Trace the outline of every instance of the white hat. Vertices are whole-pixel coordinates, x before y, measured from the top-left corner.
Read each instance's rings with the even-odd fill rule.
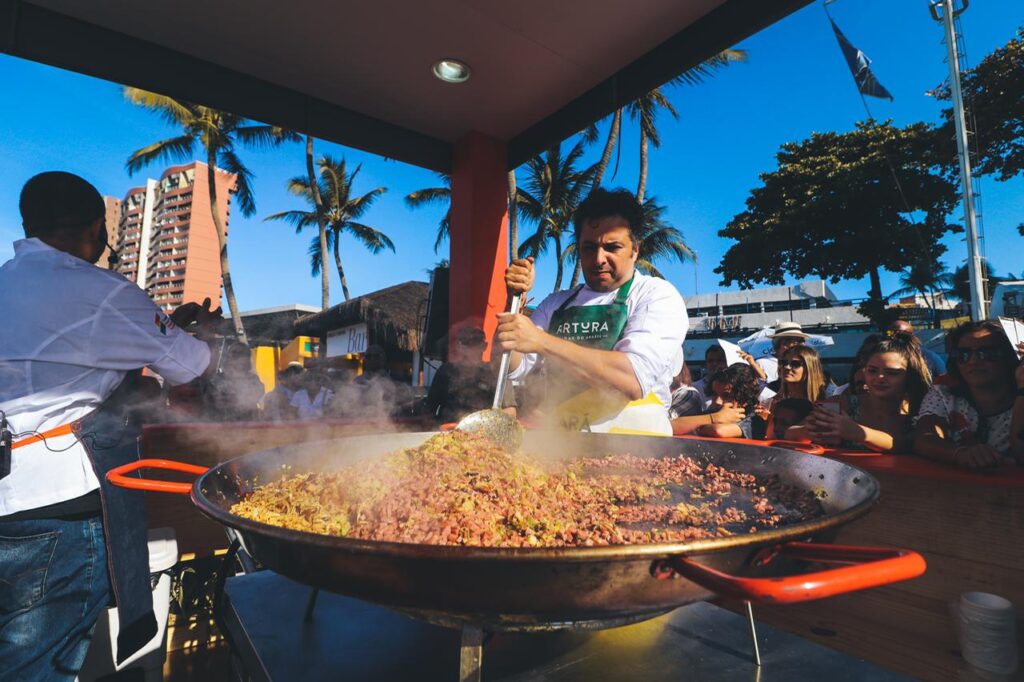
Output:
[[[803,332],[800,324],[793,322],[782,322],[774,327],[773,339],[784,338],[797,338],[806,340],[811,337]]]

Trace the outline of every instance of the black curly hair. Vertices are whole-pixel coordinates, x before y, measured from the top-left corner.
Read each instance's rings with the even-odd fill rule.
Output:
[[[757,376],[749,365],[737,363],[717,372],[711,377],[709,386],[713,389],[714,383],[730,384],[733,388],[732,395],[733,400],[747,412],[751,413],[758,403],[761,387]]]
[[[643,208],[631,191],[621,188],[610,190],[598,188],[593,191],[577,206],[573,216],[575,237],[577,244],[582,227],[588,222],[610,216],[619,216],[625,220],[629,227],[632,241],[636,244],[644,224],[644,215]]]

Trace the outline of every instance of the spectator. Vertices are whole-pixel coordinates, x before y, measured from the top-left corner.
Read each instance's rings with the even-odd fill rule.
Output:
[[[784,322],[776,325],[772,337],[773,356],[758,358],[757,363],[762,369],[763,379],[772,390],[778,393],[779,370],[780,360],[786,352],[797,346],[802,346],[809,337],[802,329],[801,325],[793,322]]]
[[[788,398],[801,398],[814,402],[835,392],[835,387],[828,382],[818,354],[813,348],[802,345],[795,345],[781,355],[779,367],[781,374],[777,400]]]
[[[455,342],[450,344],[447,362],[440,367],[432,382],[425,403],[427,412],[443,422],[455,422],[470,412],[491,408],[496,388],[496,368],[483,362],[483,352],[486,346],[486,338],[483,331],[476,327],[464,327],[455,336]],[[516,397],[511,382],[507,382],[502,404],[502,410],[516,417]],[[494,354],[494,358],[500,358],[500,354]]]
[[[873,334],[866,337],[856,354],[855,359],[850,371],[847,384],[837,387],[837,392],[859,395],[866,391],[864,368],[868,358],[872,355],[875,347],[884,337],[877,334]]]
[[[672,401],[669,411],[670,418],[674,419],[678,417],[700,415],[705,411],[706,404],[702,395],[694,385],[688,367],[684,361],[681,371],[673,380],[671,387],[671,395]]]
[[[726,368],[726,357],[724,349],[715,342],[707,347],[705,351],[705,365],[702,378],[692,384],[699,394],[702,404],[702,411],[706,411],[711,402],[710,378],[716,374],[717,372]]]
[[[326,409],[333,399],[334,395],[326,385],[326,378],[320,370],[304,371],[301,377],[300,383],[289,404],[295,410],[298,420],[309,420],[323,417]]]
[[[233,343],[223,350],[221,360],[214,375],[210,378],[203,392],[204,414],[210,419],[221,421],[254,421],[259,415],[259,404],[264,395],[265,388],[253,369],[251,351],[247,345],[240,343]]]
[[[1019,361],[1015,349],[997,321],[966,322],[948,335],[947,342],[949,357],[947,367],[948,385],[934,385],[923,399],[916,421],[914,447],[917,455],[971,469],[992,468],[1011,456],[1019,463],[1024,463],[1024,367]]]
[[[801,425],[811,412],[813,405],[809,400],[798,398],[786,398],[777,402],[768,422],[767,439],[783,439],[802,440],[800,434],[794,434],[791,438],[788,430],[792,427]]]
[[[295,393],[302,384],[303,365],[299,362],[291,361],[283,371],[278,372],[275,388],[264,396],[263,403],[263,414],[265,418],[274,421],[290,420],[296,418],[296,410],[290,405]]]
[[[702,436],[721,438],[754,438],[763,437],[763,432],[758,434],[754,422],[754,411],[757,404],[761,386],[756,374],[748,365],[737,363],[711,376],[712,404],[711,410],[708,414],[688,417],[681,417],[673,420],[673,430],[674,434],[695,433]]]
[[[946,371],[946,362],[940,355],[922,346],[921,352],[926,364],[933,379],[945,373]],[[913,335],[915,331],[913,326],[909,321],[898,319],[891,324],[886,331],[887,336],[898,333],[905,333]]]
[[[867,391],[861,394],[848,392],[824,404],[816,405],[803,426],[790,429],[787,435],[801,439],[804,435],[814,442],[827,445],[870,449],[881,452],[910,452],[912,445],[912,415],[916,413],[931,384],[931,376],[920,351],[920,343],[911,333],[897,332],[874,345],[864,365],[863,373]]]

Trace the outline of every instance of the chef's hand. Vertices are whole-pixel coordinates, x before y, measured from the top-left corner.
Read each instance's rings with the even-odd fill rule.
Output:
[[[170,314],[170,318],[178,327],[185,328],[194,323],[197,325],[200,336],[214,332],[216,324],[222,319],[222,312],[220,307],[211,311],[212,300],[208,297],[200,304],[191,302],[181,305]]]
[[[546,334],[524,315],[520,314],[503,313],[498,316],[499,323],[497,328],[495,337],[498,348],[502,351],[515,351],[521,353],[536,353],[541,352]]]
[[[1002,463],[1003,458],[996,450],[989,445],[985,444],[975,444],[977,445],[962,446],[957,448],[954,453],[954,463],[959,466],[974,470],[995,467]]]
[[[534,283],[534,257],[530,257],[513,260],[505,271],[505,279],[506,287],[510,295],[526,293],[531,289]]]

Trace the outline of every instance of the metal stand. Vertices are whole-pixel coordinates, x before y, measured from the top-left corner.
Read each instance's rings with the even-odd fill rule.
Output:
[[[481,678],[483,632],[480,627],[465,624],[462,628],[460,655],[460,667],[459,682],[480,682]]]
[[[759,649],[755,621],[753,616],[752,603],[746,600],[745,604],[748,617],[748,621],[752,645],[754,660],[759,669],[762,664]]]
[[[319,588],[313,588],[309,596],[304,614],[303,621],[308,622],[312,619],[313,613],[319,593]]]

